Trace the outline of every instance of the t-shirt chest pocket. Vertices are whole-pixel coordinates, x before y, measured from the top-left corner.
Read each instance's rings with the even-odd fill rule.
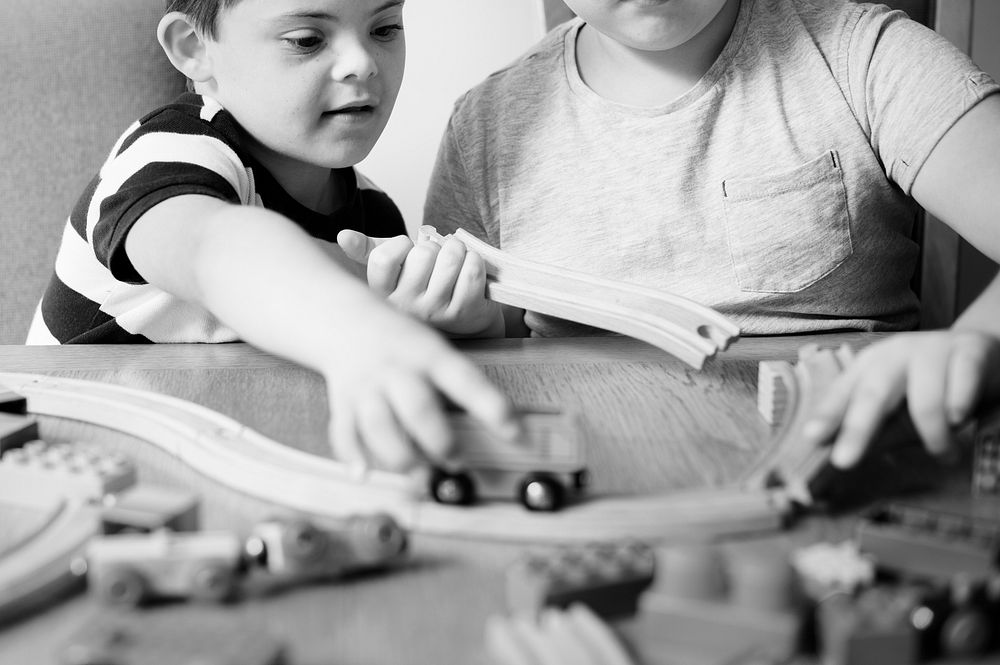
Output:
[[[751,177],[726,179],[723,183],[723,204],[727,239],[732,262],[740,290],[752,292],[790,293],[803,290],[829,274],[845,261],[853,252],[847,197],[838,155],[832,149],[808,163],[780,172]]]

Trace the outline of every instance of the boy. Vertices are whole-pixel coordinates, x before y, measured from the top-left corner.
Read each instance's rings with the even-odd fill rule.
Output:
[[[443,235],[460,227],[517,256],[679,293],[733,317],[746,334],[780,334],[846,329],[901,331],[916,327],[919,303],[909,287],[919,249],[911,238],[914,199],[997,261],[1000,254],[1000,102],[997,84],[939,36],[885,7],[824,0],[566,0],[579,17],[556,28],[526,56],[488,78],[458,101],[442,142],[424,215]],[[949,449],[951,429],[967,418],[983,395],[1000,395],[1000,281],[995,281],[949,330],[901,334],[865,349],[837,383],[809,431],[817,443],[835,436],[834,463],[848,467],[858,460],[883,418],[904,399],[929,450],[943,454]],[[402,265],[399,289],[394,290],[395,269],[368,277],[392,298],[413,283],[435,248],[373,242],[345,231],[345,251],[361,261],[370,251],[377,265]],[[528,312],[523,321],[534,335],[574,333],[568,323]],[[486,320],[486,309],[476,304],[467,318],[450,313],[448,325],[467,328]],[[439,252],[452,264],[460,250],[446,247]],[[479,282],[461,287],[461,293],[481,291]]]
[[[396,205],[357,175],[352,167],[367,155],[387,123],[402,79],[405,50],[401,0],[169,0],[157,37],[172,64],[189,79],[193,91],[128,128],[68,219],[54,272],[29,333],[28,343],[175,342],[223,342],[241,339],[322,373],[329,389],[333,451],[341,459],[402,470],[421,457],[439,458],[448,453],[452,435],[436,394],[437,389],[501,432],[514,429],[507,400],[468,361],[427,328],[381,303],[339,262],[348,263],[333,242],[338,231],[347,228],[380,235],[405,233]]]

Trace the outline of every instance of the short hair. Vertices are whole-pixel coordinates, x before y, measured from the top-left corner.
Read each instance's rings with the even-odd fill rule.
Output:
[[[217,35],[217,28],[219,13],[239,3],[240,0],[166,0],[166,12],[180,12],[186,14],[193,22],[196,28],[206,36],[214,39]]]

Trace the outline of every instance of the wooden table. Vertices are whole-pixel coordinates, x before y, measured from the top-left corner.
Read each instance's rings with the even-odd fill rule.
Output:
[[[757,361],[765,359],[794,360],[798,348],[807,343],[866,345],[878,335],[852,334],[743,339],[697,372],[653,347],[627,338],[521,339],[464,342],[460,347],[519,404],[548,404],[579,411],[591,444],[589,455],[593,494],[639,493],[724,484],[733,480],[768,440],[769,430],[755,410]],[[386,574],[250,597],[221,611],[263,623],[290,646],[291,664],[349,663],[472,664],[487,662],[481,635],[486,616],[504,611],[503,570],[527,545],[414,535],[409,565]],[[325,389],[318,375],[241,344],[132,346],[0,347],[0,371],[37,373],[110,382],[177,396],[219,411],[280,442],[321,455],[327,455]],[[202,497],[202,524],[207,528],[245,529],[275,508],[208,481],[135,438],[80,423],[48,418],[42,421],[42,436],[51,440],[91,439],[131,455],[139,464],[141,480],[194,488]],[[54,662],[54,648],[101,608],[82,595],[0,631],[0,664]],[[2,542],[6,530],[0,526],[0,549],[11,544]]]

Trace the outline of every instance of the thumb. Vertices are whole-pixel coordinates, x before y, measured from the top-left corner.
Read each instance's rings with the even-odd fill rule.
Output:
[[[341,230],[337,236],[337,242],[347,256],[356,262],[362,264],[367,264],[370,255],[373,250],[388,239],[386,238],[376,238],[370,237],[360,232],[352,230]]]

